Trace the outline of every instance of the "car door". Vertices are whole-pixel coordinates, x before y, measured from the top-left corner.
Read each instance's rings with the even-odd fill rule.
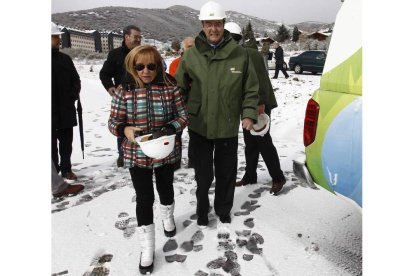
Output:
[[[320,52],[315,52],[315,58],[314,63],[313,72],[319,72],[319,73],[323,72],[323,70],[326,58],[326,53],[322,51]]]
[[[302,67],[304,71],[311,71],[313,64],[314,52],[310,51],[309,51],[302,53]]]

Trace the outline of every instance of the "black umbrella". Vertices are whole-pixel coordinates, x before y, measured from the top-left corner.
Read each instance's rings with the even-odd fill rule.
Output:
[[[77,103],[77,112],[78,116],[79,128],[80,137],[81,147],[83,159],[84,159],[84,143],[83,126],[82,110],[82,106],[81,103],[80,98],[78,98]]]

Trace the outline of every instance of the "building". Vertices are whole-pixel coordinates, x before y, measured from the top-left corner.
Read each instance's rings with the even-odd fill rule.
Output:
[[[73,28],[61,27],[60,26],[60,30],[64,33],[61,36],[61,48],[66,48],[81,49],[93,52],[107,53],[109,51],[122,45],[123,35],[118,33],[112,32],[105,32],[101,33],[95,30],[78,30]]]
[[[308,35],[308,38],[313,39],[315,39],[319,41],[323,41],[327,39],[327,38],[331,36],[331,33],[318,31],[313,33],[312,33]]]

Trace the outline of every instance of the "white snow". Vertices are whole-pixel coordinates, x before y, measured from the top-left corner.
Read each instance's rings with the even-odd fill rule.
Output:
[[[288,71],[293,76],[288,80],[282,79],[272,80],[279,106],[272,113],[271,133],[279,154],[282,168],[288,180],[280,195],[274,197],[267,190],[260,192],[259,188],[266,188],[271,179],[261,158],[258,170],[258,184],[236,188],[231,224],[224,225],[220,223],[203,230],[204,238],[194,244],[203,246],[202,250],[186,252],[180,246],[199,230],[195,221],[189,218],[195,214],[195,183],[193,169],[186,169],[188,136],[187,130],[183,135],[183,155],[182,168],[176,172],[174,185],[176,206],[175,215],[177,233],[174,238],[178,244],[178,249],[170,252],[163,252],[163,246],[169,240],[164,235],[159,215],[158,196],[154,205],[154,217],[156,228],[156,245],[154,275],[194,275],[198,271],[228,275],[223,269],[208,269],[206,264],[224,255],[225,250],[218,250],[218,233],[229,232],[232,243],[236,243],[237,236],[236,231],[251,230],[251,234],[258,233],[263,237],[265,243],[257,245],[264,250],[262,255],[253,254],[244,247],[235,246],[234,251],[237,255],[237,262],[240,266],[240,275],[360,275],[361,271],[362,214],[360,210],[345,200],[323,189],[315,190],[300,184],[292,172],[292,161],[304,148],[302,142],[303,117],[307,102],[313,92],[319,85],[320,75],[296,75]],[[110,98],[100,83],[98,74],[103,61],[93,63],[93,72],[89,72],[91,61],[75,60],[75,64],[81,77],[82,85],[81,97],[83,108],[85,139],[85,160],[81,154],[78,129],[74,130],[73,170],[86,185],[85,191],[79,195],[56,202],[52,199],[52,274],[68,271],[68,275],[85,275],[96,267],[96,258],[106,254],[113,255],[112,261],[103,263],[111,275],[138,275],[139,249],[136,231],[135,206],[135,195],[128,170],[116,168],[116,138],[106,129],[110,106]],[[245,202],[254,200],[261,206],[247,215],[235,216]],[[242,178],[245,165],[242,132],[239,136],[239,166],[238,179]],[[187,255],[183,263],[176,262],[170,263],[166,262],[165,256],[174,254]],[[116,229],[116,223],[131,218],[125,230]],[[253,218],[254,227],[250,228],[243,224],[247,218]],[[243,259],[244,254],[254,255],[250,262]],[[187,220],[193,222],[186,228],[182,223]],[[209,218],[213,221],[216,217],[213,209]],[[256,193],[262,194],[259,198],[249,198]]]

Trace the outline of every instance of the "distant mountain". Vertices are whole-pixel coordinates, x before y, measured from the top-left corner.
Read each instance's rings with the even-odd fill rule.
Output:
[[[165,9],[146,9],[127,7],[102,7],[92,9],[52,14],[52,21],[64,26],[79,29],[105,31],[121,31],[126,25],[135,24],[141,28],[143,36],[147,39],[152,38],[164,42],[171,41],[175,39],[180,40],[187,36],[195,36],[201,31],[201,24],[198,18],[199,11],[186,6],[176,5]],[[273,36],[281,23],[252,16],[233,11],[227,11],[227,22],[233,21],[239,24],[242,28],[246,26],[249,20],[250,20],[255,32],[261,36],[266,32],[269,36]],[[297,25],[299,29],[307,30],[315,27],[314,31],[318,30],[317,26],[322,25],[327,23],[320,23],[316,24],[304,22]],[[293,25],[287,25],[288,28],[293,28]]]
[[[334,24],[335,23],[327,23],[312,21],[306,21],[308,22],[303,22],[291,25],[292,26],[297,26],[299,30],[301,30],[309,33],[317,31],[323,29],[333,28]]]

